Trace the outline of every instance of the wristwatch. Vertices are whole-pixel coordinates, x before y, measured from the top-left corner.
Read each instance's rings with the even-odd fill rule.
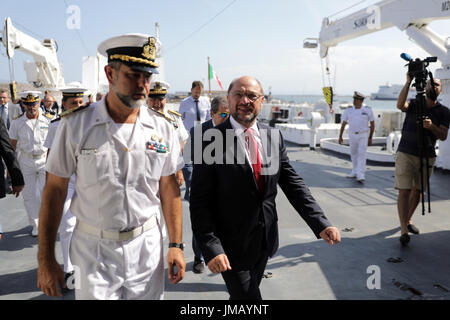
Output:
[[[185,246],[185,244],[183,243],[169,243],[169,248],[178,248],[182,250],[184,250]]]

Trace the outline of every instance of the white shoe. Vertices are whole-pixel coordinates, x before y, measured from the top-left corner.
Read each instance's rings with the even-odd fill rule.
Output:
[[[358,176],[357,181],[362,183],[363,181],[364,183],[365,179],[362,175],[361,177],[359,177]]]
[[[37,227],[33,227],[31,234],[32,237],[37,237],[38,235],[38,231]]]
[[[355,173],[351,173],[346,176],[348,178],[356,178],[356,174]]]

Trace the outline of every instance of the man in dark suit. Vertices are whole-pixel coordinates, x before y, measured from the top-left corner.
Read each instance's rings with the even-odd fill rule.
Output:
[[[211,107],[210,111],[211,119],[201,124],[190,129],[190,141],[189,141],[191,153],[190,156],[190,160],[193,164],[194,160],[194,137],[196,137],[196,131],[193,130],[202,130],[200,135],[200,131],[198,131],[198,142],[201,146],[202,142],[201,137],[205,131],[214,127],[222,123],[227,119],[230,114],[226,97],[222,96],[219,96],[214,98],[211,102]],[[194,256],[193,273],[202,273],[204,270],[204,259],[197,241],[194,235],[192,238],[192,247],[194,252]]]
[[[0,198],[4,198],[6,195],[5,184],[4,167],[3,160],[5,164],[11,177],[13,193],[18,197],[24,186],[24,180],[17,161],[15,156],[15,152],[10,143],[8,132],[5,123],[2,121],[0,121]],[[2,236],[1,225],[0,228],[0,240]]]
[[[215,137],[210,144],[204,143],[201,161],[194,161],[194,167],[190,203],[191,218],[194,235],[198,241],[210,271],[214,273],[222,273],[231,299],[262,299],[259,287],[268,258],[274,255],[278,247],[278,220],[275,204],[278,183],[290,202],[318,238],[322,238],[331,245],[340,242],[340,235],[337,228],[332,227],[302,179],[290,165],[283,139],[279,131],[257,122],[256,118],[260,111],[264,97],[261,84],[256,79],[246,76],[235,80],[230,84],[227,97],[231,115],[224,123],[204,133],[205,140],[207,135]]]

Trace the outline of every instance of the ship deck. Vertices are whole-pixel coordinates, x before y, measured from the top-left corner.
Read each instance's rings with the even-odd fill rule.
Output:
[[[431,179],[431,212],[421,216],[421,204],[413,217],[414,223],[422,232],[418,235],[411,235],[410,246],[402,247],[399,241],[400,232],[396,206],[397,193],[394,187],[394,166],[368,163],[365,184],[345,177],[352,167],[348,157],[289,144],[288,151],[291,163],[304,179],[331,222],[341,231],[342,241],[339,245],[330,246],[321,240],[317,240],[311,231],[291,206],[280,189],[277,200],[280,234],[280,244],[278,252],[269,260],[261,287],[263,299],[274,300],[450,300],[450,245],[450,203],[449,174],[437,169]],[[38,300],[57,299],[46,297],[36,286],[37,262],[37,238],[31,238],[22,199],[10,195],[1,200],[0,219],[3,229],[3,238],[0,242],[0,300]],[[192,273],[193,253],[190,245],[192,236],[187,202],[183,201],[184,229],[184,241],[189,245],[185,250],[187,269],[184,281],[176,285],[166,284],[165,300],[228,300],[228,295],[221,276],[212,274],[207,270],[202,274]],[[74,299],[73,291],[64,295],[61,299],[70,300]],[[56,244],[57,258],[61,261],[60,244]]]

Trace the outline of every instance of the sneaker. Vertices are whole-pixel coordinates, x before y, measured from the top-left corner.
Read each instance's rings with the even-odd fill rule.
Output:
[[[201,260],[195,260],[194,263],[193,268],[193,272],[197,274],[203,273],[205,268],[204,262]]]
[[[31,236],[34,237],[38,237],[38,231],[37,227],[33,227],[32,231],[31,232]]]
[[[420,232],[418,228],[412,224],[409,224],[407,227],[408,231],[411,233],[415,234],[419,234],[419,232]]]

